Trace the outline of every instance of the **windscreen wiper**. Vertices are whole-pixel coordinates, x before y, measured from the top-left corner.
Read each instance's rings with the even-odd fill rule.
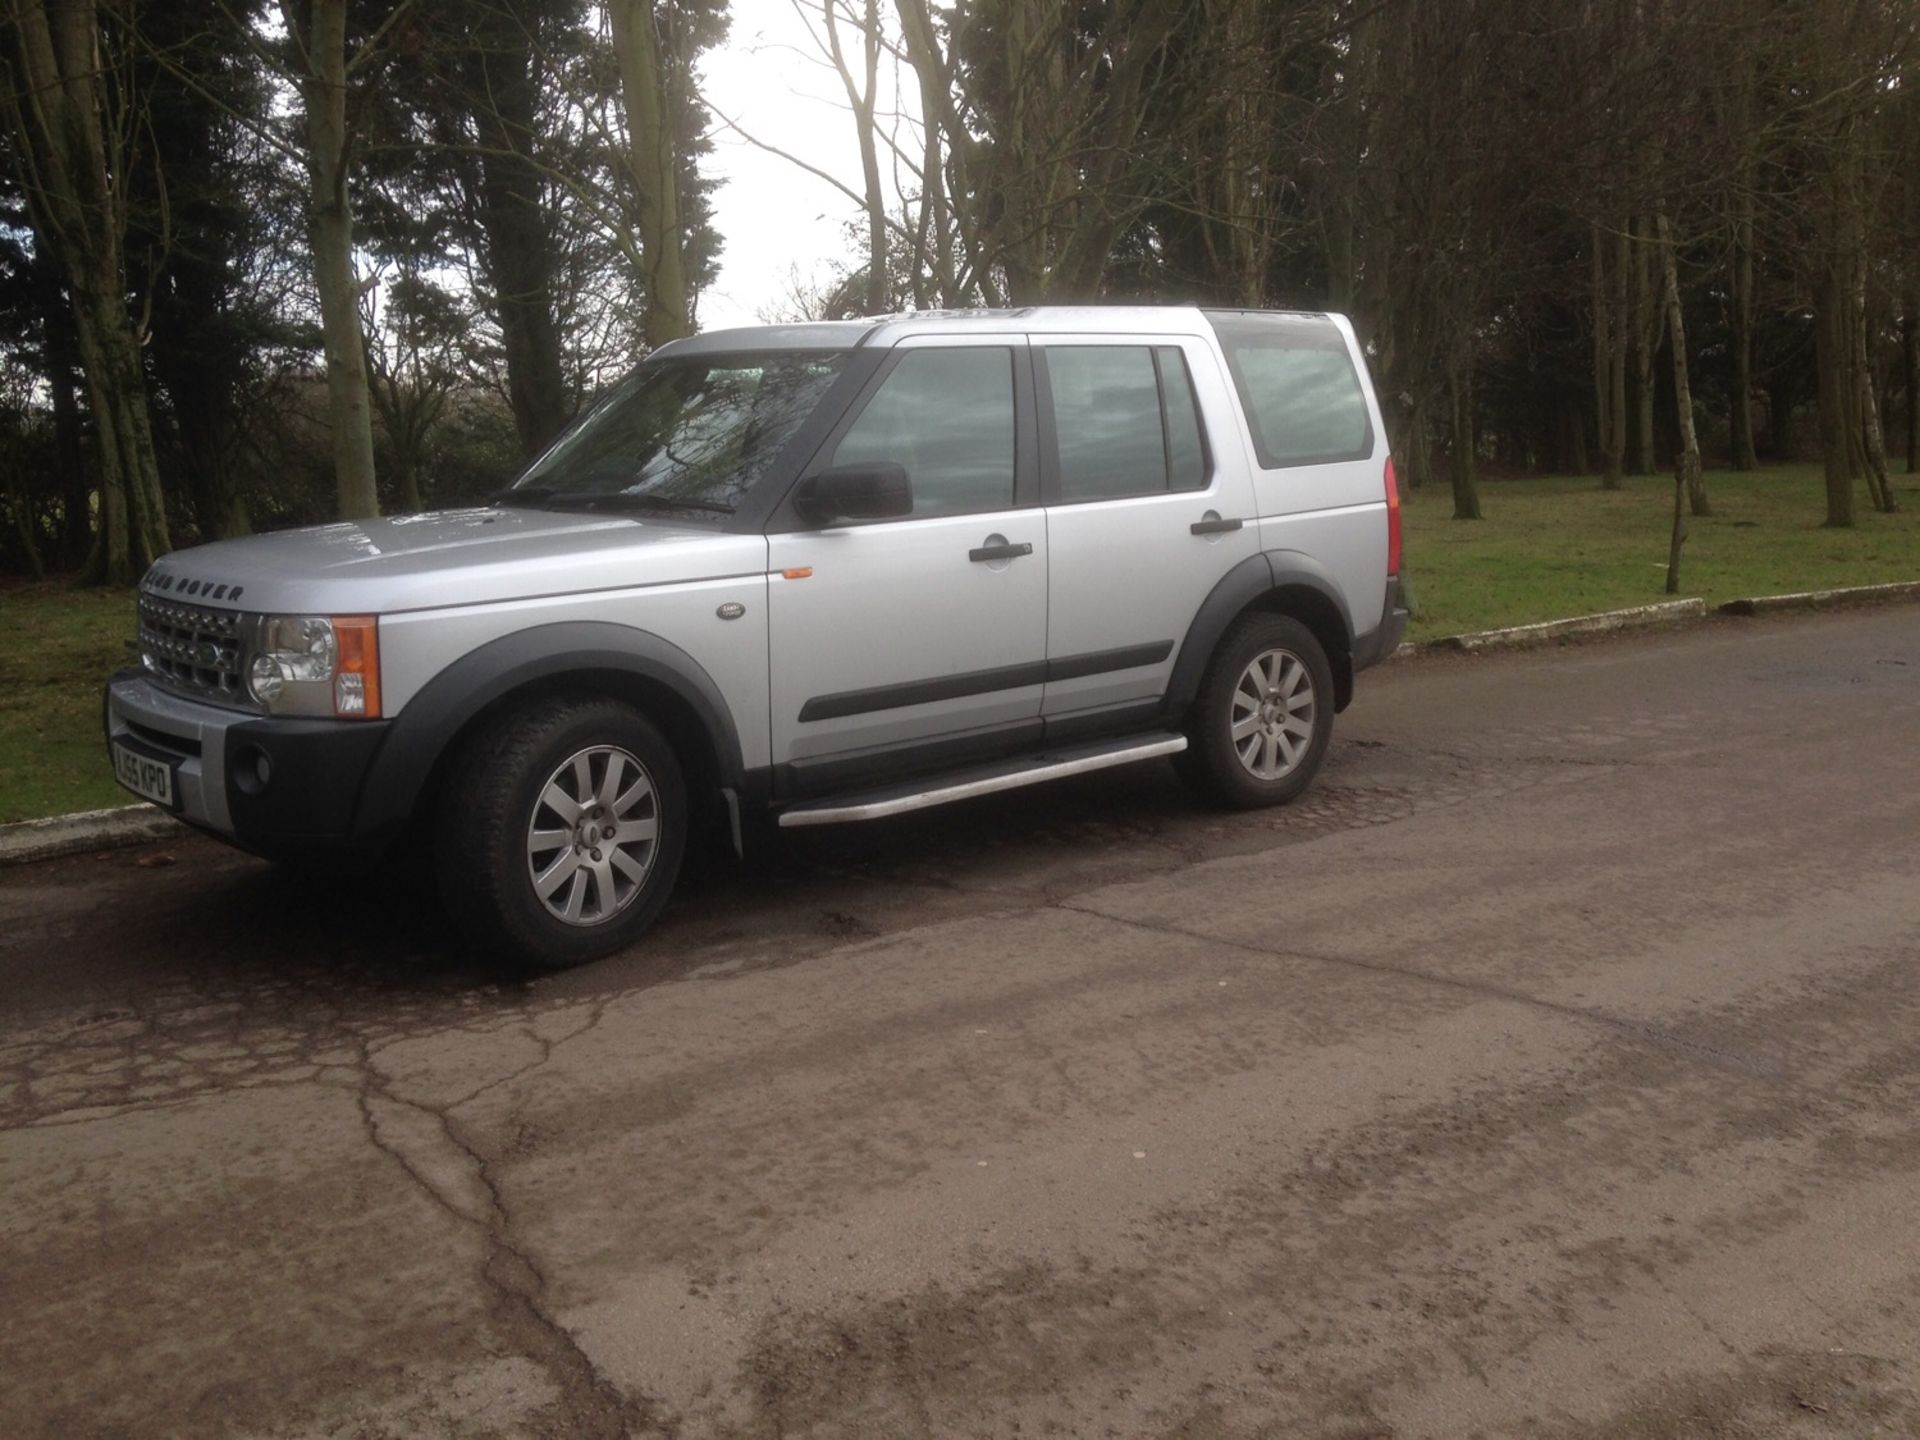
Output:
[[[643,492],[624,492],[562,491],[542,494],[540,498],[543,503],[560,508],[674,510],[692,510],[727,515],[735,513],[732,505],[698,498],[669,496]]]
[[[489,497],[487,503],[498,506],[514,506],[536,508],[550,498],[554,492],[548,487],[533,486],[529,487],[510,487]]]

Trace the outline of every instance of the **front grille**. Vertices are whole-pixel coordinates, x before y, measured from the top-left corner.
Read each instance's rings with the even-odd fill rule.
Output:
[[[242,669],[244,617],[238,613],[175,603],[143,595],[139,601],[139,648],[144,669],[163,688],[222,704],[254,709],[244,684]]]

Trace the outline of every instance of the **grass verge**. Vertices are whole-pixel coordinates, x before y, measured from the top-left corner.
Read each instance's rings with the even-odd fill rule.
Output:
[[[127,663],[134,629],[133,593],[129,590],[85,588],[57,582],[0,588],[0,823],[131,802],[134,798],[114,783],[106,760],[101,721],[102,691],[107,674]]]
[[[1603,491],[1593,476],[1483,482],[1484,521],[1453,522],[1448,490],[1437,485],[1409,498],[1405,508],[1406,559],[1420,608],[1410,630],[1416,641],[1662,600],[1673,482],[1667,477],[1630,477],[1621,491]],[[108,673],[126,662],[133,625],[132,593],[50,582],[0,589],[0,823],[130,801],[110,777],[100,733],[101,686]],[[1713,472],[1706,477],[1715,515],[1693,520],[1682,567],[1682,592],[1716,604],[1740,596],[1920,579],[1920,483],[1903,474],[1894,481],[1902,512],[1883,517],[1863,507],[1853,531],[1826,530],[1819,468],[1802,464],[1743,474]]]
[[[1620,491],[1604,491],[1592,476],[1482,481],[1483,521],[1454,521],[1449,489],[1436,483],[1410,498],[1404,509],[1405,558],[1419,605],[1408,638],[1421,640],[1645,604],[1663,599],[1673,488],[1671,476],[1629,477]],[[1871,512],[1862,488],[1853,530],[1824,529],[1824,488],[1819,466],[1793,465],[1746,473],[1712,471],[1705,477],[1714,515],[1692,518],[1681,567],[1681,593],[1719,604],[1736,597],[1920,579],[1920,481],[1904,474],[1893,477],[1900,511],[1890,516]]]

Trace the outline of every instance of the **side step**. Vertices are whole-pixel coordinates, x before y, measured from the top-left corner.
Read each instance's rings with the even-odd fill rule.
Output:
[[[1067,748],[923,778],[919,781],[835,797],[786,809],[777,816],[781,828],[874,820],[993,793],[1176,753],[1187,749],[1188,739],[1181,734],[1153,733]]]

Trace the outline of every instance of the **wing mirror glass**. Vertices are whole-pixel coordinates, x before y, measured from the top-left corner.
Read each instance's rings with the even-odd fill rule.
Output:
[[[797,513],[809,524],[824,526],[842,520],[874,520],[905,517],[912,512],[911,486],[906,468],[897,464],[862,464],[836,467],[816,473],[802,482],[795,501]]]

